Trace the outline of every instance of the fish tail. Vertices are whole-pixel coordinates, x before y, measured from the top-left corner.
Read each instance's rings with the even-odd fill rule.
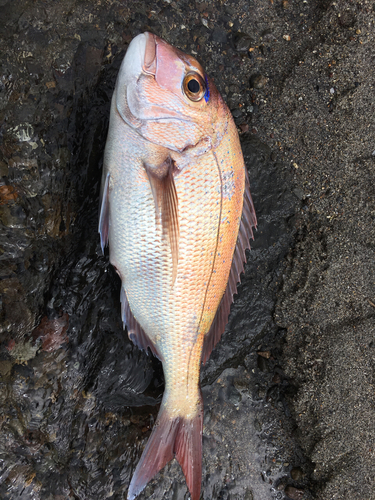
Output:
[[[199,409],[195,417],[188,419],[181,419],[179,430],[176,437],[175,446],[175,456],[183,471],[191,496],[191,500],[199,500],[201,490],[202,468],[202,441],[203,419],[203,402],[200,394]]]
[[[157,420],[134,473],[129,487],[127,499],[132,500],[141,492],[152,478],[175,456],[183,471],[191,496],[191,500],[199,500],[201,488],[202,464],[202,439],[203,417],[203,402],[200,394],[198,410],[192,418],[180,416],[172,417],[168,414],[167,408],[162,404]]]

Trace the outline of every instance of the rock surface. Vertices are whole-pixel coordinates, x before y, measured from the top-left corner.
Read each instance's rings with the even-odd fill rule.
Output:
[[[0,497],[4,499],[73,499],[124,498],[135,466],[155,420],[164,384],[159,362],[134,348],[121,328],[119,299],[120,282],[99,247],[97,216],[102,156],[106,137],[110,100],[119,66],[131,38],[147,29],[200,59],[228,103],[238,125],[258,217],[259,224],[226,332],[202,372],[202,389],[205,405],[202,498],[226,500],[311,499],[375,499],[374,449],[375,357],[374,331],[375,299],[374,221],[375,217],[375,81],[374,60],[375,10],[372,1],[288,0],[246,0],[219,2],[95,0],[23,1],[0,0],[0,46],[3,64],[0,82],[0,295]],[[151,482],[139,498],[180,500],[190,498],[179,465],[174,460]]]

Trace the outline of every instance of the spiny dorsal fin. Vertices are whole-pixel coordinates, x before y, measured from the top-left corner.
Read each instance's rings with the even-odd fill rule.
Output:
[[[178,200],[177,193],[174,181],[174,166],[172,160],[169,158],[156,168],[145,165],[154,199],[155,204],[156,216],[160,219],[162,226],[163,234],[169,241],[172,259],[172,287],[174,283],[177,275],[179,243],[179,229],[178,206]]]

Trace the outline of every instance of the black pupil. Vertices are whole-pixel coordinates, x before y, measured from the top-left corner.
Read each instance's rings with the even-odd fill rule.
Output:
[[[198,81],[194,79],[191,79],[188,83],[188,85],[187,86],[190,92],[195,93],[199,92],[200,88],[200,85]]]

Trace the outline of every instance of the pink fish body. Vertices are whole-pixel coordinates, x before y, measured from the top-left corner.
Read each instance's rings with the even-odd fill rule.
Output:
[[[165,378],[165,391],[156,423],[133,476],[128,492],[128,500],[134,499],[158,471],[175,456],[182,468],[193,500],[199,500],[201,485],[203,405],[199,385],[200,365],[206,361],[225,328],[233,295],[242,270],[245,255],[256,219],[237,131],[230,113],[212,81],[194,58],[174,48],[155,35],[145,32],[132,40],[120,69],[112,101],[109,129],[105,152],[99,229],[103,248],[109,241],[110,259],[122,281],[121,297],[123,317],[130,339],[142,349],[150,349],[162,361]]]

